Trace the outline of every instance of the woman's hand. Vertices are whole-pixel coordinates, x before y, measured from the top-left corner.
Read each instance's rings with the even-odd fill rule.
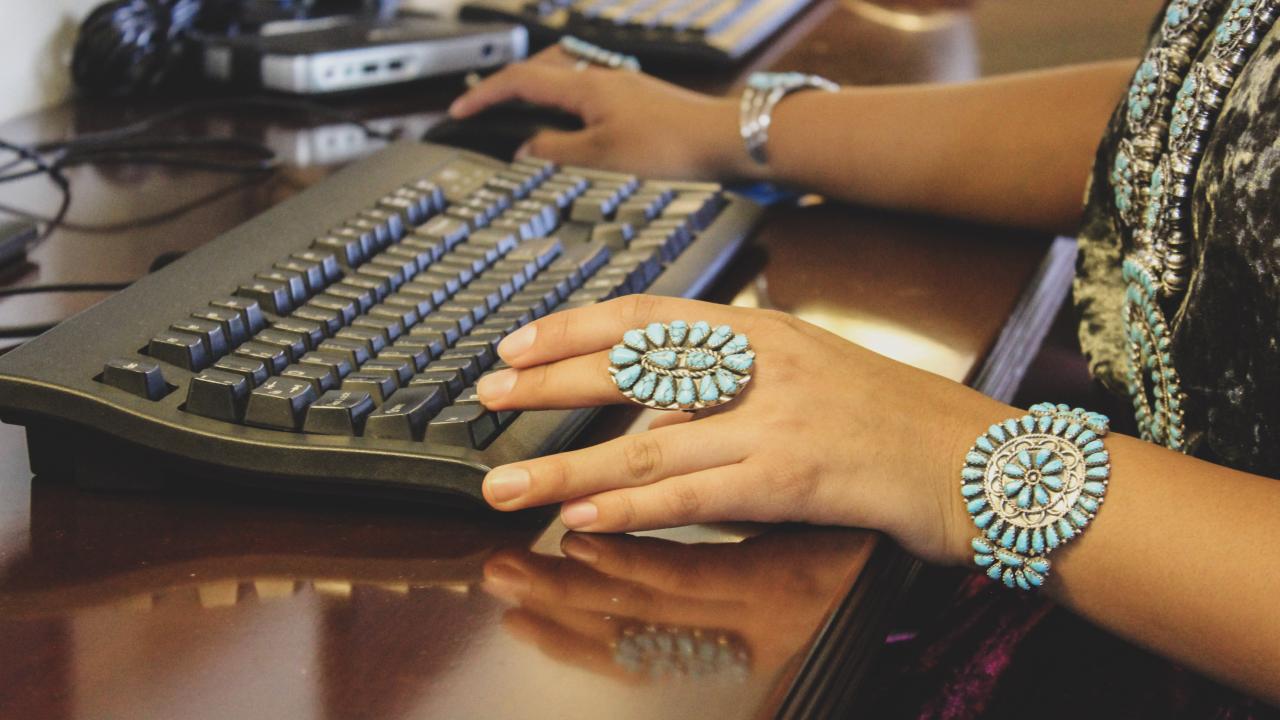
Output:
[[[653,177],[702,179],[736,177],[751,171],[739,134],[737,101],[694,93],[640,73],[591,67],[575,69],[575,60],[555,46],[528,61],[505,67],[457,99],[449,109],[450,115],[460,120],[504,101],[519,100],[552,107],[577,115],[586,125],[581,131],[543,130],[528,141],[516,155],[530,155],[570,165],[585,165]]]
[[[1012,409],[952,382],[880,356],[783,313],[640,295],[547,316],[513,333],[498,346],[499,354],[513,367],[485,376],[477,387],[482,401],[492,409],[569,408],[626,402],[608,372],[608,352],[627,330],[679,319],[727,325],[748,336],[757,356],[752,381],[732,403],[693,414],[674,412],[659,419],[651,430],[583,449],[495,468],[484,480],[484,495],[494,507],[507,511],[562,501],[561,518],[570,529],[609,532],[728,520],[793,521],[866,527],[886,531],[915,554],[934,561],[961,562],[969,557],[970,524],[960,501],[958,472],[973,438],[991,423],[1016,414]]]

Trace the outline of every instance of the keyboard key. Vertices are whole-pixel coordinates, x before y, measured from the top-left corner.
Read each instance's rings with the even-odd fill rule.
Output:
[[[441,357],[441,361],[453,358],[473,358],[481,370],[486,369],[492,364],[496,357],[493,345],[487,342],[465,338],[452,349],[446,352]]]
[[[275,263],[273,268],[280,271],[297,273],[303,278],[307,296],[319,292],[328,282],[322,262],[318,261],[306,261],[296,257],[292,257],[285,260]],[[336,262],[331,254],[327,257],[332,261],[335,272],[337,267]]]
[[[324,285],[338,280],[342,274],[336,253],[317,250],[304,250],[292,254],[291,259],[310,265],[318,265],[323,274]],[[292,269],[299,270],[299,268],[293,267]]]
[[[159,400],[169,391],[160,366],[151,360],[123,357],[110,360],[105,364],[102,379],[103,383],[149,400]]]
[[[383,318],[400,322],[402,330],[417,323],[421,318],[416,305],[386,302],[370,309],[368,316],[375,318]],[[393,296],[389,296],[389,302]]]
[[[188,370],[197,371],[202,369],[210,363],[210,358],[203,338],[197,335],[173,331],[166,331],[152,338],[148,346],[148,354],[159,360]]]
[[[213,321],[193,318],[176,322],[169,328],[177,332],[190,334],[200,337],[203,342],[205,353],[214,359],[226,354],[228,350],[228,342],[220,323]]]
[[[373,399],[374,403],[380,405],[392,393],[399,387],[394,377],[383,374],[356,372],[344,379],[341,388],[345,391],[367,392]]]
[[[243,415],[251,387],[249,381],[240,374],[214,369],[205,369],[189,383],[185,410],[195,414],[228,422],[239,422]]]
[[[244,418],[246,424],[267,428],[294,431],[301,429],[307,407],[318,398],[311,383],[306,381],[272,377],[260,386],[251,391]]]
[[[443,356],[438,360],[434,361],[428,366],[428,370],[456,370],[462,373],[463,377],[468,384],[473,383],[479,376],[481,369],[475,357],[457,357],[447,358]],[[450,354],[446,351],[445,355]]]
[[[378,410],[371,414],[366,422],[364,434],[368,437],[407,440],[421,440],[426,432],[427,423],[448,404],[447,393],[442,387],[435,385],[417,385],[396,390]]]
[[[329,390],[308,408],[303,429],[305,433],[347,436],[359,435],[369,414],[374,410],[375,405],[370,395],[365,392],[342,390]]]
[[[439,356],[447,346],[443,334],[438,333],[434,336],[412,335],[402,337],[394,342],[391,349],[403,349],[417,354],[421,353],[429,360]]]
[[[331,335],[344,326],[345,319],[342,312],[317,305],[308,304],[295,310],[287,319],[306,321],[314,323],[321,329],[321,336],[318,340],[314,338],[313,346],[318,344],[323,338]],[[350,305],[354,311],[354,304]]]
[[[626,222],[598,223],[591,231],[591,241],[602,243],[615,252],[625,250],[635,234],[631,224]]]
[[[332,232],[341,236],[350,232],[360,233],[363,242],[365,237],[372,237],[372,248],[366,252],[366,260],[378,251],[388,246],[393,240],[391,229],[383,224],[364,217],[357,217],[348,221],[344,227]]]
[[[232,355],[252,360],[257,360],[263,363],[270,374],[276,374],[283,370],[289,363],[289,358],[283,348],[254,340],[250,340],[236,348]]]
[[[480,405],[469,404],[465,405],[453,405],[445,408],[429,423],[426,438],[429,442],[480,449],[485,447],[497,436],[499,429],[495,416]]]
[[[229,346],[233,347],[248,339],[248,329],[241,314],[233,309],[210,306],[203,309],[192,312],[190,317],[218,323]]]
[[[302,338],[306,349],[313,349],[327,337],[328,326],[319,322],[307,319],[298,314],[304,309],[301,308],[290,316],[279,320],[272,325],[273,329],[298,335]]]
[[[256,273],[255,279],[267,282],[277,282],[286,286],[291,302],[291,307],[303,304],[309,295],[305,277],[302,273],[288,270],[272,269],[273,270]]]
[[[288,366],[280,373],[279,377],[309,382],[318,397],[337,386],[338,382],[335,371],[329,366],[313,363],[296,363]]]
[[[210,304],[211,307],[229,309],[239,313],[250,335],[254,334],[265,328],[266,322],[260,304],[251,298],[239,297],[228,297],[213,300]]]
[[[357,311],[353,316],[367,311],[375,302],[375,294],[371,291],[351,284],[345,279],[326,288],[326,295],[355,303]]]
[[[445,215],[439,215],[422,225],[411,233],[409,239],[415,236],[422,238],[434,244],[437,241],[443,243],[440,253],[436,254],[437,259],[445,250],[450,249],[467,238],[471,231],[469,224],[462,219]]]
[[[385,344],[389,344],[405,333],[405,327],[399,318],[371,314],[359,317],[352,323],[351,328],[360,328],[372,330],[380,333]]]
[[[404,364],[410,368],[410,374],[423,370],[431,358],[427,349],[416,349],[412,347],[394,344],[379,353],[376,360],[389,360]],[[407,382],[406,378],[403,382]]]
[[[421,274],[419,278],[402,286],[398,292],[398,294],[418,297],[429,300],[435,305],[443,304],[454,293],[461,289],[461,284],[455,277],[451,283],[447,281],[423,280]]]
[[[308,348],[303,335],[273,328],[269,328],[255,335],[256,342],[277,347],[284,351],[289,361],[293,362],[307,352]]]
[[[321,294],[311,299],[306,306],[318,308],[322,310],[337,313],[341,319],[338,326],[344,325],[352,321],[360,311],[359,300],[328,294]],[[337,328],[334,328],[332,332],[336,332]]]
[[[376,291],[380,302],[388,294],[397,289],[404,283],[407,278],[405,274],[403,264],[392,261],[388,264],[385,259],[381,262],[371,261],[361,266],[356,273],[347,277],[345,281],[350,282],[359,281],[364,284],[366,278],[378,284],[366,286]]]
[[[506,260],[534,261],[539,269],[546,269],[563,251],[562,242],[557,238],[548,238],[525,243],[516,248],[506,255]]]
[[[336,333],[334,339],[360,343],[370,357],[385,347],[390,342],[382,330],[366,327],[351,326],[343,329]],[[368,318],[356,318],[358,322]],[[364,361],[359,362],[361,366]]]
[[[317,350],[306,354],[299,359],[299,364],[310,365],[316,365],[327,369],[336,380],[340,381],[352,373],[355,367],[347,355],[325,350]]]
[[[371,357],[368,345],[364,341],[337,337],[324,340],[318,347],[318,350],[327,353],[332,353],[346,359],[353,368],[359,367]]]
[[[447,397],[451,399],[459,395],[468,384],[460,371],[447,369],[432,369],[428,369],[414,376],[409,383],[409,387],[424,385],[438,386],[444,391]]]
[[[367,305],[362,301],[362,311],[366,312],[375,302],[380,302],[391,292],[392,286],[391,280],[387,277],[383,277],[372,267],[366,273],[366,267],[362,266],[360,270],[347,276],[341,281],[330,288],[329,293],[338,288],[347,287],[364,291],[370,295],[370,301]]]
[[[360,372],[365,373],[386,375],[396,380],[396,386],[402,386],[408,382],[416,370],[409,362],[395,360],[389,357],[383,357],[384,351],[378,357],[367,362],[360,368]]]
[[[406,318],[408,315],[408,311],[412,311],[413,320],[405,325],[410,326],[420,320],[422,316],[427,315],[436,306],[430,297],[405,293],[401,292],[388,296],[383,304],[388,310],[395,309],[406,311]],[[374,308],[370,308],[372,313]]]
[[[269,370],[265,363],[260,360],[236,355],[232,355],[219,359],[212,367],[220,371],[237,374],[245,378],[251,388],[259,385],[269,377]]]
[[[257,280],[240,286],[236,291],[235,295],[256,301],[267,311],[277,315],[285,315],[293,309],[293,303],[288,286],[281,282]]]
[[[365,253],[359,238],[351,239],[326,235],[318,238],[312,242],[312,248],[319,251],[330,253],[344,266],[350,268],[358,266],[363,261]]]

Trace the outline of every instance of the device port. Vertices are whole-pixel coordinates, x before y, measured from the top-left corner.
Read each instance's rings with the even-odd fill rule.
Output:
[[[404,67],[404,60],[392,60],[387,63],[387,69],[390,71],[401,71]]]
[[[378,69],[378,65],[375,63],[371,63],[369,64],[365,64],[362,68],[362,72],[365,74],[371,74],[375,73]]]
[[[495,50],[494,45],[486,43],[481,49],[481,56],[484,58],[488,58],[492,56]]]

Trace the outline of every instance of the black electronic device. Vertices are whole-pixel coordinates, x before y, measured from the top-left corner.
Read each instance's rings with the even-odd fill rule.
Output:
[[[503,160],[511,159],[517,149],[538,132],[545,129],[567,131],[583,129],[582,120],[574,115],[552,108],[519,101],[509,101],[489,108],[463,120],[448,118],[428,128],[423,136],[423,140],[482,153]]]
[[[386,18],[335,17],[273,24],[254,34],[203,37],[203,68],[205,77],[246,87],[309,95],[356,90],[481,69],[492,69],[527,56],[527,32],[519,25],[495,23],[472,23],[413,16]]]
[[[565,35],[572,35],[610,50],[635,56],[647,67],[694,67],[723,68],[738,63],[807,7],[812,0],[464,0],[460,14],[463,19],[515,22],[528,26],[534,46],[546,45]]]
[[[510,164],[450,147],[401,142],[355,164],[129,286],[125,290],[0,357],[0,421],[25,425],[32,467],[36,475],[71,476],[90,485],[148,485],[157,480],[183,484],[200,478],[252,484],[276,490],[306,490],[480,504],[482,474],[495,465],[562,450],[595,415],[593,409],[491,413],[476,401],[475,380],[499,364],[493,351],[500,338],[538,316],[635,292],[683,296],[702,295],[753,228],[760,208],[707,183],[651,180],[527,159]]]

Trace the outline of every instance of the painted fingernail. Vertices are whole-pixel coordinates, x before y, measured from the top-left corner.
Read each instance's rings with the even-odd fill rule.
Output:
[[[575,529],[590,525],[598,519],[598,507],[592,503],[583,501],[566,504],[561,510],[561,519],[564,524],[571,529]]]
[[[592,542],[578,535],[567,535],[562,542],[561,548],[566,556],[584,563],[593,564],[598,561],[599,555]]]
[[[501,467],[491,471],[484,480],[484,484],[488,497],[495,502],[506,502],[514,499],[525,493],[530,485],[531,477],[528,471],[522,468],[512,467]]]
[[[517,372],[512,369],[504,369],[483,376],[477,384],[477,392],[482,403],[487,404],[505,397],[513,388],[517,379]]]
[[[528,576],[520,567],[504,562],[499,562],[486,567],[484,584],[487,591],[500,596],[510,598],[527,594],[531,588],[531,583]]]
[[[497,349],[500,356],[508,361],[527,351],[532,345],[536,337],[537,325],[531,324],[520,328],[500,342]]]

